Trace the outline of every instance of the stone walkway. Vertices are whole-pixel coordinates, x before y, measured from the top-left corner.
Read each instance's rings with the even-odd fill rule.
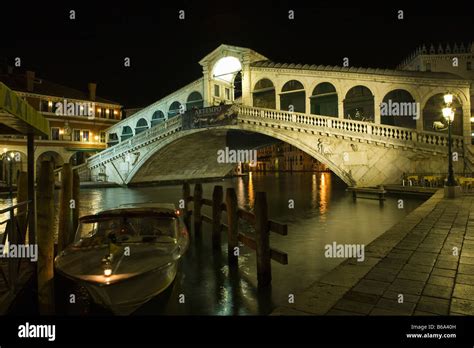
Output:
[[[295,294],[294,303],[274,310],[273,315],[474,315],[474,209],[474,195],[465,195],[455,199],[443,199],[443,191],[439,190],[428,200],[404,219],[371,243],[365,247],[365,261],[359,262],[355,259],[348,259],[300,294]]]

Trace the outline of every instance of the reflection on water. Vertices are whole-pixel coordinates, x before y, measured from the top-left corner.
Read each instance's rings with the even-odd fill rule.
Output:
[[[321,173],[320,174],[320,183],[319,187],[320,195],[319,209],[320,211],[321,217],[324,218],[328,208],[328,201],[330,200],[331,186],[331,181],[329,177],[329,173],[323,172]]]
[[[226,238],[223,234],[222,252],[213,252],[211,244],[211,225],[204,223],[201,238],[192,237],[190,248],[182,260],[177,278],[169,289],[138,310],[136,314],[212,314],[221,315],[268,314],[275,306],[287,303],[289,294],[294,294],[303,290],[342,261],[342,259],[328,259],[324,257],[324,246],[333,242],[342,243],[369,243],[423,202],[421,199],[404,197],[404,209],[397,209],[397,197],[388,197],[383,207],[375,200],[359,200],[354,203],[350,194],[345,191],[345,185],[331,173],[294,173],[266,174],[254,173],[246,177],[234,178],[203,184],[203,197],[211,198],[214,184],[235,188],[240,206],[253,208],[255,192],[266,191],[270,218],[288,224],[289,236],[271,235],[271,247],[287,252],[289,257],[289,265],[281,265],[272,261],[272,289],[257,290],[255,252],[241,246],[238,269],[228,268]],[[181,185],[132,188],[81,189],[80,215],[84,215],[130,202],[173,202],[177,205],[181,195]],[[251,231],[247,223],[240,222],[239,228],[244,231]],[[203,207],[203,213],[211,217],[211,207]],[[185,303],[178,303],[179,294],[185,294]],[[294,210],[289,204],[289,200],[294,200]],[[0,207],[5,206],[5,201],[1,200]]]
[[[253,174],[254,173],[250,172],[248,178],[248,206],[253,209],[254,205],[255,196],[254,191]],[[240,179],[243,181],[243,180],[241,177]]]

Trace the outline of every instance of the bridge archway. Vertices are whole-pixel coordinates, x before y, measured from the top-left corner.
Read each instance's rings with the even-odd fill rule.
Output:
[[[232,83],[233,91],[233,96],[232,100],[235,100],[241,97],[243,93],[242,86],[242,74],[240,70],[235,76],[233,80],[233,85]]]
[[[344,118],[356,120],[361,121],[374,121],[374,96],[370,89],[361,85],[351,87],[348,91],[343,102],[344,108]]]
[[[429,98],[424,106],[422,115],[423,119],[423,129],[426,131],[434,131],[433,126],[434,122],[440,122],[446,125],[446,122],[442,114],[442,110],[445,106],[444,101],[444,93],[439,93],[434,95]],[[452,131],[454,135],[463,135],[463,112],[462,105],[459,99],[456,95],[453,95],[453,101],[451,106],[455,111],[454,120],[452,124]],[[443,131],[439,131],[442,132],[447,133],[447,129]]]
[[[153,114],[151,120],[151,127],[152,127],[164,121],[165,120],[165,116],[163,112],[160,110],[156,110]]]
[[[121,141],[124,141],[128,139],[134,135],[131,127],[128,126],[124,126],[122,129],[121,137]]]
[[[135,128],[135,134],[138,134],[148,129],[148,123],[146,119],[142,118],[140,118],[137,122]]]
[[[311,135],[306,137],[298,134],[295,139],[295,134],[289,131],[283,132],[272,131],[267,127],[257,126],[257,129],[251,125],[244,124],[237,126],[231,126],[217,127],[210,129],[196,129],[185,131],[181,131],[174,134],[153,147],[153,149],[142,154],[126,178],[126,183],[133,182],[136,175],[144,168],[153,174],[153,170],[147,169],[149,165],[148,161],[155,160],[161,163],[164,162],[155,158],[162,150],[166,150],[169,146],[175,146],[172,151],[168,149],[167,153],[172,153],[175,159],[187,155],[193,160],[198,157],[193,153],[194,150],[203,152],[205,147],[196,148],[194,136],[197,135],[199,139],[203,139],[202,132],[208,132],[212,133],[232,129],[266,135],[290,144],[304,152],[323,164],[348,185],[354,185],[355,182],[350,173],[345,170],[340,164],[333,162],[321,148],[322,147],[314,145],[315,139]],[[219,148],[213,148],[210,153],[204,156],[202,160],[212,159],[212,156],[216,156],[212,163],[217,163],[217,157],[216,153]],[[196,168],[186,168],[182,165],[177,165],[176,167],[185,172],[195,172]],[[184,146],[183,140],[185,141],[188,136],[189,149]],[[209,169],[209,164],[202,164],[208,167]],[[320,138],[323,144],[324,139]],[[341,156],[336,156],[335,160]],[[212,137],[203,137],[207,139]]]
[[[192,91],[194,92],[190,93],[187,99],[186,106],[186,110],[191,110],[194,108],[200,109],[204,107],[204,101],[202,96],[201,93],[200,93],[196,91]]]
[[[419,110],[419,104],[416,103],[414,98],[411,93],[403,89],[396,89],[387,93],[384,97],[381,106],[380,104],[381,116],[381,123],[383,124],[408,128],[416,128],[416,119],[421,116],[421,110]]]
[[[225,81],[230,84],[234,79],[236,74],[241,71],[242,65],[239,59],[233,56],[224,56],[217,60],[213,66],[212,75],[213,79]]]
[[[36,172],[39,173],[41,162],[47,160],[51,162],[53,166],[53,169],[61,168],[64,163],[64,160],[62,156],[58,153],[54,151],[46,151],[44,152],[43,152],[37,157],[36,162]]]
[[[240,59],[232,55],[225,55],[216,60],[212,66],[211,76],[213,82],[211,88],[213,103],[214,105],[224,103],[229,103],[240,97],[242,94],[242,64]]]
[[[261,78],[255,85],[252,92],[253,100],[253,106],[256,107],[267,108],[272,109],[276,109],[276,100],[275,87],[272,81],[266,78]]]
[[[315,87],[310,97],[311,113],[317,115],[337,117],[338,115],[338,97],[335,86],[328,82],[322,82]]]
[[[304,113],[306,112],[306,92],[304,87],[302,83],[296,80],[290,80],[283,85],[280,95],[280,108],[281,110],[297,112]]]
[[[108,136],[108,140],[107,145],[110,146],[108,147],[113,146],[119,143],[119,138],[117,134],[115,133],[109,133]]]
[[[179,114],[182,108],[182,104],[178,101],[175,101],[171,103],[171,104],[168,111],[168,118],[171,118]]]

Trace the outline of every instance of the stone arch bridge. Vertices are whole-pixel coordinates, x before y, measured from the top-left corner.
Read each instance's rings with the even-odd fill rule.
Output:
[[[367,186],[399,182],[403,173],[443,173],[447,170],[447,132],[434,132],[433,125],[442,122],[443,94],[453,94],[453,149],[458,155],[454,164],[456,173],[472,172],[474,148],[472,142],[471,108],[473,93],[470,82],[451,73],[276,63],[249,48],[221,45],[198,62],[202,67],[202,77],[151,104],[109,128],[107,132],[108,148],[88,160],[81,170],[84,177],[95,180],[104,179],[122,184],[131,184],[150,181],[224,176],[235,166],[217,162],[217,151],[226,147],[225,136],[230,129],[263,134],[287,142],[304,151],[326,165],[349,185]],[[232,122],[222,122],[223,113],[213,112],[213,123],[189,125],[189,117],[199,118],[204,114],[212,114],[213,107],[224,107],[232,110]]]
[[[259,133],[287,142],[304,151],[326,165],[333,172],[349,185],[368,186],[399,182],[403,173],[429,173],[445,171],[447,160],[447,136],[439,133],[421,132],[412,129],[348,120],[239,105],[233,105],[230,109],[232,116],[228,121],[213,125],[186,126],[186,115],[179,115],[105,150],[88,160],[82,170],[89,170],[92,178],[106,177],[108,181],[124,184],[170,179],[185,179],[223,176],[233,169],[234,164],[222,164],[217,162],[217,150],[225,148],[225,133],[230,129]],[[459,155],[455,170],[459,172],[465,170],[463,140],[462,136],[454,136],[453,148]]]

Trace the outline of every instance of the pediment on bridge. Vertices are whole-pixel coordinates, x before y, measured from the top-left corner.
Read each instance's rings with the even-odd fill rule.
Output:
[[[239,59],[243,63],[251,63],[257,61],[268,60],[268,58],[257,52],[249,48],[242,47],[229,45],[225,44],[221,44],[221,45],[208,54],[199,61],[199,64],[204,67],[212,65],[218,60],[223,57],[231,56]]]

